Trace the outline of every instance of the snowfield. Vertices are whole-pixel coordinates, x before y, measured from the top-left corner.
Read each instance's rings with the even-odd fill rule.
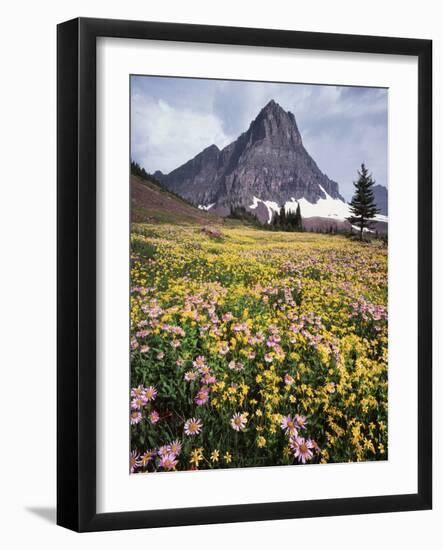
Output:
[[[303,197],[297,201],[293,198],[285,203],[285,212],[295,212],[297,208],[298,204],[300,204],[302,218],[307,218],[318,217],[334,219],[338,221],[343,221],[350,216],[350,209],[349,204],[339,199],[333,199],[322,187],[321,189],[327,198],[320,198],[316,203],[312,203]],[[248,207],[255,210],[260,202],[268,208],[269,218],[268,223],[271,223],[273,212],[279,212],[281,207],[275,201],[264,201],[254,196],[253,203]],[[388,222],[388,217],[380,214],[375,217],[375,221]]]
[[[316,203],[312,203],[304,198],[297,200],[293,198],[285,203],[285,212],[295,212],[299,203],[300,205],[302,218],[311,218],[316,217],[333,219],[339,221],[345,221],[351,215],[349,204],[339,199],[333,199],[321,186],[321,189],[325,195],[325,198],[320,198]],[[281,206],[276,201],[264,200],[254,196],[252,202],[248,209],[255,210],[261,203],[267,208],[268,214],[268,223],[271,223],[273,214],[280,212]],[[377,214],[374,219],[376,221],[388,223],[388,216]],[[198,205],[199,209],[207,211],[214,207],[216,203],[212,203],[207,205]]]

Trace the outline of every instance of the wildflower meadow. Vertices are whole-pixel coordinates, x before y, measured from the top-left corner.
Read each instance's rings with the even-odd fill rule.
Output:
[[[130,465],[131,473],[205,469],[292,465],[387,460],[388,355],[387,310],[387,249],[381,241],[357,242],[340,235],[272,232],[226,223],[211,235],[198,225],[133,224],[131,236],[131,368],[130,409],[131,436]]]

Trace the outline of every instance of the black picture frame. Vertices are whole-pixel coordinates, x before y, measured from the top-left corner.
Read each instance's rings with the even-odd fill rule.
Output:
[[[57,64],[57,180],[58,184],[57,217],[57,271],[57,317],[57,424],[57,524],[78,532],[295,518],[402,511],[424,510],[432,508],[432,151],[432,44],[430,40],[334,34],[151,22],[79,18],[59,24],[57,34],[58,59]],[[96,41],[98,37],[126,38],[335,51],[416,56],[418,61],[418,361],[418,490],[416,494],[252,504],[112,513],[96,513],[96,240]]]

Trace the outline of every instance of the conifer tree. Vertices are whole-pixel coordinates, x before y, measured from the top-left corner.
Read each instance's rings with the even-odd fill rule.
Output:
[[[364,164],[362,164],[361,169],[358,173],[359,177],[357,181],[353,182],[355,190],[350,205],[351,216],[347,218],[350,223],[357,226],[360,234],[360,240],[363,240],[363,232],[365,228],[371,228],[373,225],[373,219],[379,211],[377,208],[374,198],[373,189],[372,189],[375,182]]]
[[[272,225],[274,228],[278,228],[280,224],[280,217],[278,212],[276,213],[274,213],[272,219]]]
[[[284,206],[282,206],[280,210],[279,221],[281,228],[284,229],[286,225],[286,214]]]
[[[298,203],[295,215],[295,222],[296,230],[301,231],[303,230],[302,221],[301,210],[300,203]]]
[[[296,226],[295,215],[296,214],[291,211],[287,212],[289,213],[286,213],[286,224],[287,228],[289,231],[293,231],[296,230]]]

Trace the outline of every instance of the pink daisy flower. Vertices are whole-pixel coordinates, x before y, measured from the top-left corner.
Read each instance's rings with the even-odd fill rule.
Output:
[[[243,363],[239,362],[231,361],[228,365],[228,367],[232,370],[236,370],[238,371],[243,370],[244,366]]]
[[[271,348],[275,346],[276,342],[275,342],[273,337],[271,336],[270,336],[267,341],[266,343],[268,347],[272,347]]]
[[[166,470],[170,470],[174,469],[178,462],[175,455],[171,453],[167,454],[161,458],[159,465],[159,467],[163,468]]]
[[[187,371],[184,375],[184,380],[189,382],[195,380],[197,377],[197,373],[193,371]]]
[[[144,345],[140,348],[140,352],[142,353],[146,353],[149,352],[150,348],[148,345]]]
[[[149,415],[150,420],[152,424],[156,424],[159,421],[160,417],[159,413],[157,411],[153,410]]]
[[[131,409],[136,410],[140,410],[145,404],[145,400],[140,396],[141,397],[136,397],[132,399],[131,404]]]
[[[169,449],[167,445],[165,445],[160,447],[159,446],[157,453],[160,457],[167,456],[165,455],[169,454]]]
[[[157,395],[157,391],[155,387],[151,386],[150,386],[146,388],[144,393],[144,397],[147,402],[155,400],[155,399]]]
[[[289,374],[287,372],[284,377],[284,383],[289,386],[291,386],[295,383],[295,379]]]
[[[140,456],[138,452],[134,450],[130,453],[130,472],[133,473],[139,468],[141,464],[140,461]]]
[[[202,421],[200,419],[196,418],[191,418],[186,421],[184,427],[184,431],[186,435],[191,436],[198,435],[201,431],[203,427]]]
[[[209,399],[209,393],[207,389],[205,388],[201,388],[198,392],[195,398],[195,403],[200,406],[201,406],[207,403]]]
[[[182,449],[182,445],[180,441],[178,440],[174,440],[173,442],[168,445],[168,449],[169,453],[173,454],[176,456],[180,455]]]
[[[297,429],[298,427],[295,420],[289,415],[287,416],[283,416],[281,422],[281,426],[284,431],[288,434],[292,435],[297,436]]]
[[[198,356],[193,362],[193,366],[198,369],[200,369],[206,365],[206,360],[204,356]]]
[[[229,352],[230,348],[229,347],[226,343],[222,343],[219,348],[219,352],[221,355],[225,355]]]
[[[295,415],[294,419],[296,423],[300,429],[306,429],[306,426],[307,420],[306,416],[299,415]]]
[[[240,413],[235,413],[230,420],[231,426],[235,431],[239,431],[243,430],[246,426],[247,422],[247,419],[245,415]]]
[[[233,316],[231,312],[228,312],[224,314],[223,313],[222,320],[225,322],[231,321],[233,318]]]
[[[217,381],[216,377],[208,373],[203,376],[202,375],[201,382],[204,384],[215,384]]]
[[[158,360],[162,360],[163,359],[165,355],[164,352],[161,351],[157,353],[156,357]]]
[[[142,420],[142,416],[140,411],[136,410],[132,410],[130,414],[130,421],[131,425],[133,425],[137,424]]]
[[[290,442],[290,446],[293,452],[295,458],[297,458],[299,462],[305,464],[307,460],[312,459],[313,455],[312,449],[314,446],[310,439],[306,440],[301,437],[293,437]]]
[[[183,328],[182,327],[174,326],[176,327],[172,327],[172,332],[177,335],[183,337],[186,335],[186,334]]]
[[[181,346],[181,345],[180,341],[173,339],[170,343],[171,347],[173,347],[175,349]]]
[[[138,348],[139,346],[137,339],[134,337],[133,337],[130,342],[131,351],[132,350],[134,350]]]
[[[205,365],[198,369],[199,373],[203,375],[208,374],[210,374],[211,371],[209,366]]]
[[[265,354],[264,356],[264,360],[268,363],[272,363],[273,359],[272,355],[270,354]]]
[[[145,389],[143,385],[139,385],[138,387],[134,388],[131,389],[131,397],[142,397],[144,393]]]

